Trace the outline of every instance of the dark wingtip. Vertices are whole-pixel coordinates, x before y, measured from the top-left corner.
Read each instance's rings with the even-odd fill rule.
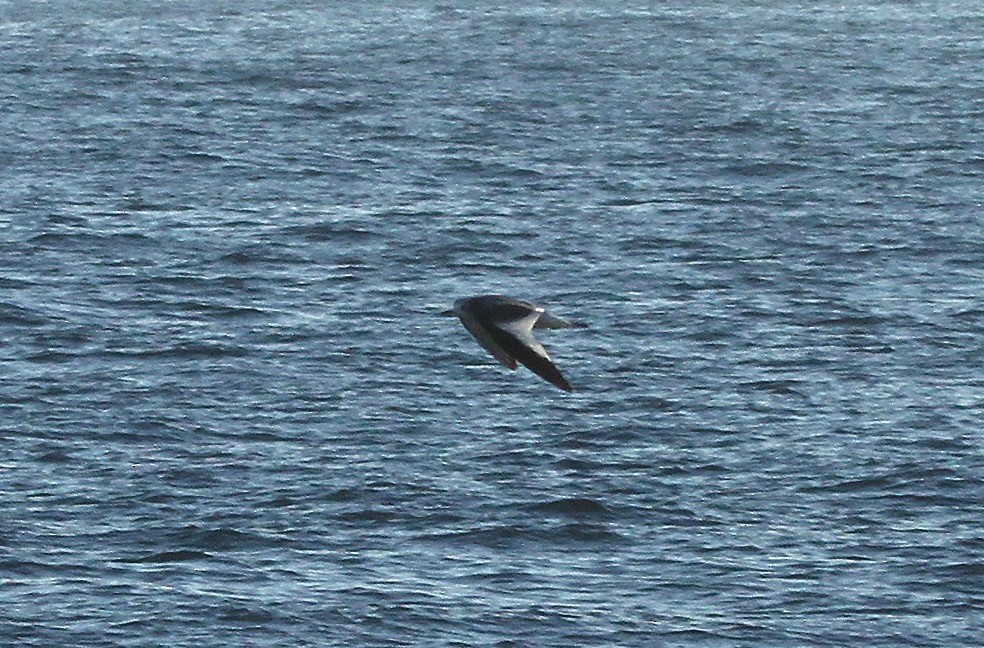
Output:
[[[551,384],[562,390],[570,393],[574,391],[573,387],[558,370],[555,375],[548,376],[538,371],[535,372]]]

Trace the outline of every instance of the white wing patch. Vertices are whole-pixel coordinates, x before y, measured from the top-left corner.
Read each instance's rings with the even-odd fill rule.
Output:
[[[522,344],[528,347],[535,353],[545,359],[550,360],[549,356],[545,349],[533,335],[532,331],[544,311],[541,309],[531,313],[525,317],[507,322],[497,322],[494,325],[517,338]]]

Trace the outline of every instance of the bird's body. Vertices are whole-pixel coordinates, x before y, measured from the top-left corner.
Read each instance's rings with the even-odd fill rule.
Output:
[[[453,310],[443,313],[458,317],[469,332],[503,365],[514,371],[520,362],[545,380],[565,391],[573,391],[572,387],[553,363],[543,346],[534,337],[532,331],[538,328],[568,328],[573,324],[546,311],[543,307],[524,301],[500,295],[486,295],[456,300]]]

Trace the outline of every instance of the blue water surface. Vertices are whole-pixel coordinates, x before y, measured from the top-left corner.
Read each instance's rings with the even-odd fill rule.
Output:
[[[902,2],[439,2],[140,2],[50,0],[0,5],[0,644],[19,647],[186,646],[984,646],[984,242],[984,14],[973,0]],[[576,392],[566,395],[527,371],[501,368],[444,310],[458,297],[499,292],[537,301],[587,327],[539,334]]]

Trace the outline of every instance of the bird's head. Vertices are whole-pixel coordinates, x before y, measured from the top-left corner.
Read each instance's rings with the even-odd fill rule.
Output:
[[[446,310],[441,313],[443,316],[450,317],[461,317],[467,299],[459,299],[455,301],[452,309]]]

